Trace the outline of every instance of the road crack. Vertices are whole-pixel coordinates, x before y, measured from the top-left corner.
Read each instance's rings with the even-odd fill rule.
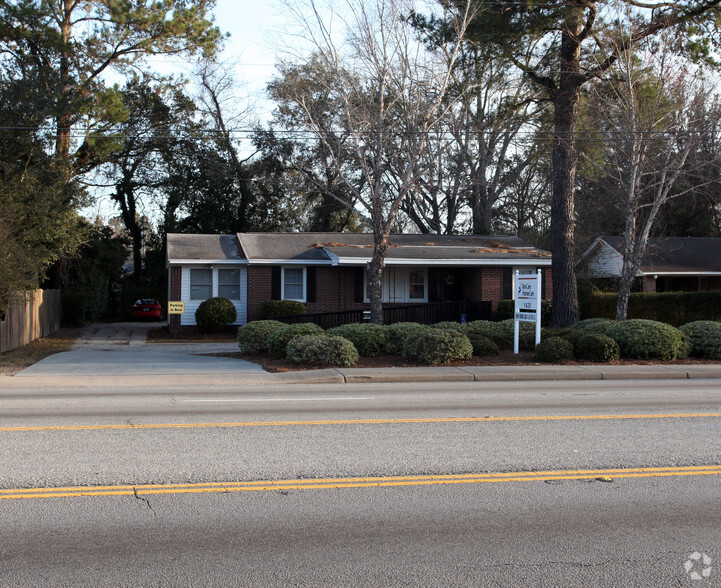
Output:
[[[140,496],[138,493],[137,488],[133,487],[133,494],[135,498],[136,499],[140,501],[145,503],[148,508],[153,514],[156,519],[157,515],[151,505],[148,499],[148,498]]]

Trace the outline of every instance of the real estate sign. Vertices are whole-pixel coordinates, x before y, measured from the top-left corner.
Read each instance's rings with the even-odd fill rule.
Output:
[[[519,335],[520,331],[519,322],[536,322],[536,345],[540,342],[541,323],[540,319],[541,299],[541,281],[542,277],[541,270],[538,269],[536,275],[521,275],[516,269],[514,284],[514,296],[515,300],[514,309],[514,353],[519,354]]]

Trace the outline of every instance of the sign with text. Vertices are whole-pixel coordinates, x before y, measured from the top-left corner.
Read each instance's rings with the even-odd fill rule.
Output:
[[[514,310],[514,353],[519,354],[520,322],[535,322],[536,340],[537,345],[540,341],[541,325],[540,320],[541,298],[541,270],[538,269],[536,275],[528,274],[521,275],[517,269],[515,273],[514,288],[515,299]]]
[[[539,276],[533,275],[518,275],[516,282],[516,286],[515,309],[516,313],[527,311],[536,311],[537,307],[539,287]]]
[[[185,303],[181,301],[168,301],[168,314],[183,314],[185,311]]]

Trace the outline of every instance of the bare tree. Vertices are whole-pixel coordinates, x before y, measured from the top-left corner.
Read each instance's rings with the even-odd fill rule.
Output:
[[[336,144],[330,142],[318,121],[311,95],[300,83],[289,97],[301,107],[308,128],[326,148],[338,171],[373,234],[374,246],[368,274],[368,286],[372,322],[382,324],[382,274],[390,236],[403,201],[416,187],[425,170],[424,156],[429,132],[446,113],[443,105],[460,45],[464,37],[469,15],[469,4],[455,13],[455,41],[443,51],[431,52],[421,46],[407,17],[415,11],[411,0],[346,0],[342,15],[329,8],[325,11],[315,0],[287,0],[286,7],[296,17],[301,37],[311,47],[311,54],[299,56],[302,62],[313,60],[324,70],[327,89],[339,102],[348,143],[362,177],[361,184],[345,175],[344,148],[340,153]],[[342,37],[337,36],[333,27],[338,22],[342,23]]]
[[[616,67],[603,86],[607,93],[603,96],[597,96],[598,104],[605,114],[605,128],[603,132],[608,142],[606,156],[612,158],[606,171],[618,184],[623,201],[624,229],[622,250],[623,260],[616,313],[616,320],[626,320],[632,283],[637,274],[648,245],[649,237],[663,207],[671,199],[686,195],[700,187],[697,182],[680,182],[680,178],[689,178],[693,171],[688,167],[689,156],[699,143],[704,119],[708,118],[707,100],[709,89],[684,60],[671,56],[666,49],[671,40],[662,35],[653,45],[647,44],[636,51],[623,54]]]

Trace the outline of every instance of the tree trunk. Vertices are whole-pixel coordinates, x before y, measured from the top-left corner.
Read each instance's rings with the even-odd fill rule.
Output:
[[[389,235],[386,231],[375,231],[374,240],[374,249],[368,272],[368,291],[370,302],[371,322],[377,324],[383,324],[382,291],[382,276],[385,265],[384,260],[387,252]]]
[[[579,319],[578,298],[574,262],[574,192],[578,155],[575,135],[580,91],[583,80],[580,74],[580,55],[581,43],[577,35],[582,28],[583,8],[578,6],[568,6],[568,17],[562,32],[561,56],[559,85],[553,96],[554,112],[554,131],[552,157],[553,167],[553,184],[551,210],[551,246],[553,258],[552,272],[553,288],[552,313],[552,325],[562,327],[568,327]]]

